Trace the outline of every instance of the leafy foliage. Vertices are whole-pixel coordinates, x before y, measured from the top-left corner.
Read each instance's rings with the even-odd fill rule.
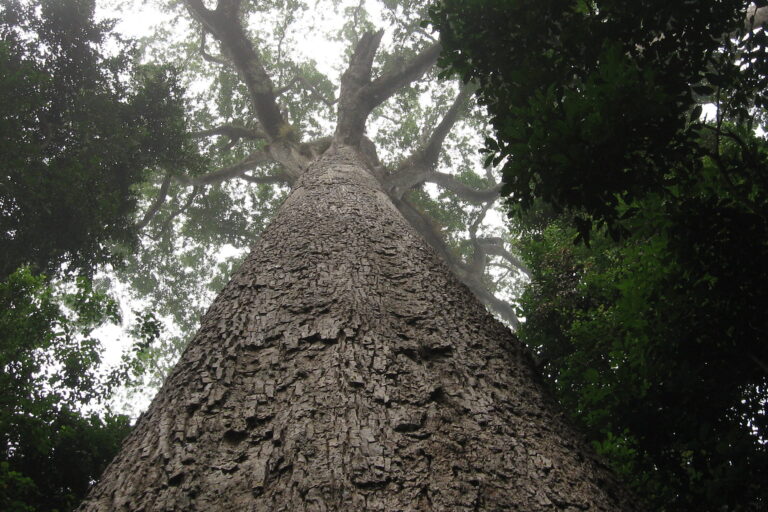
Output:
[[[684,185],[700,173],[699,101],[704,98],[726,98],[721,115],[750,119],[749,106],[764,104],[768,59],[763,51],[766,36],[764,30],[743,30],[747,1],[733,0],[699,2],[647,0],[627,6],[625,2],[570,0],[495,2],[449,0],[431,10],[446,50],[442,61],[466,80],[477,79],[480,84],[479,100],[488,108],[497,136],[486,141],[490,162],[503,165],[504,194],[526,209],[539,197],[559,211],[583,212],[578,230],[587,237],[592,220],[605,225],[618,237],[622,230],[623,205],[649,193],[662,193]]]
[[[764,312],[768,282],[768,144],[753,132],[763,121],[768,82],[766,30],[745,25],[748,1],[689,2],[644,0],[628,6],[625,2],[572,0],[489,2],[449,0],[431,9],[447,50],[442,61],[465,78],[480,81],[479,97],[491,114],[496,136],[485,141],[489,162],[503,166],[503,180],[515,223],[528,234],[520,247],[533,275],[520,310],[527,320],[519,335],[540,357],[542,368],[558,398],[596,446],[654,510],[763,510],[768,499],[763,483],[768,479],[768,325]],[[700,120],[703,102],[713,102],[715,118]]]
[[[157,321],[151,313],[141,316],[130,334],[138,340],[119,366],[105,374],[101,360],[103,348],[94,330],[121,321],[117,303],[90,279],[99,264],[120,262],[136,241],[134,218],[138,185],[155,166],[175,170],[184,160],[187,140],[182,93],[175,70],[167,66],[137,65],[134,48],[111,33],[111,22],[95,22],[93,0],[39,1],[11,0],[0,5],[0,91],[5,99],[0,110],[0,297],[0,509],[16,511],[72,510],[118,449],[130,426],[128,417],[112,414],[104,404],[116,387],[140,379],[145,358],[159,334]],[[61,277],[51,283],[42,272]]]
[[[14,100],[2,102],[0,117],[0,212],[0,277],[4,278],[23,264],[30,264],[38,271],[56,271],[66,262],[70,271],[90,273],[99,262],[116,261],[109,249],[114,244],[132,245],[136,236],[132,217],[137,199],[132,186],[143,179],[145,169],[156,166],[173,167],[183,152],[185,130],[182,95],[175,72],[167,67],[134,65],[131,47],[111,35],[109,22],[94,23],[94,0],[9,0],[0,6],[0,95]],[[123,49],[108,57],[105,48],[113,42]]]
[[[0,508],[13,512],[70,510],[76,506],[116,452],[130,428],[128,417],[107,412],[102,415],[82,411],[83,406],[101,406],[116,385],[137,377],[141,367],[136,365],[133,357],[126,358],[123,364],[105,376],[100,370],[102,345],[94,336],[94,329],[120,320],[117,304],[107,295],[93,288],[91,280],[79,278],[74,289],[57,291],[44,277],[35,275],[27,268],[21,268],[0,285]],[[157,336],[150,317],[136,327],[144,333],[144,345],[148,345]]]

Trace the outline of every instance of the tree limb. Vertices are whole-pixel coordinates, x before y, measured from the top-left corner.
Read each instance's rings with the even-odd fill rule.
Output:
[[[290,132],[277,104],[272,82],[239,19],[241,0],[219,0],[215,10],[207,9],[201,0],[183,0],[192,16],[200,22],[204,28],[218,39],[224,52],[229,58],[246,84],[257,117],[269,140],[274,141]]]
[[[497,298],[488,290],[482,280],[482,275],[472,271],[472,269],[457,259],[451,250],[445,243],[441,235],[430,219],[416,208],[406,199],[394,199],[394,203],[406,219],[426,240],[431,247],[438,253],[461,282],[467,286],[481,302],[499,315],[515,329],[520,325],[512,307],[504,301]]]
[[[501,188],[500,184],[494,186],[487,189],[475,189],[465,184],[452,175],[438,172],[433,172],[428,174],[424,181],[434,183],[454,193],[464,200],[470,203],[477,204],[495,200],[499,195]]]
[[[748,30],[752,30],[760,27],[768,23],[768,7],[763,7],[757,8],[754,3],[748,7],[745,22],[745,28]]]
[[[371,110],[388,99],[398,90],[423,76],[436,62],[442,48],[439,43],[434,43],[425,49],[408,62],[396,69],[382,75],[371,82],[367,89],[366,94],[372,103]]]
[[[275,174],[264,176],[255,176],[247,174],[243,174],[238,177],[249,182],[259,184],[290,184],[292,181],[290,177],[285,173],[280,171]]]
[[[336,139],[345,144],[357,146],[364,131],[366,121],[371,110],[365,104],[363,91],[370,82],[373,60],[380,44],[383,35],[383,31],[364,33],[358,42],[352,55],[348,66],[341,78]]]
[[[424,181],[434,170],[437,165],[445,138],[461,115],[470,92],[470,88],[463,86],[451,106],[429,136],[424,146],[404,161],[395,172],[388,179],[386,184],[390,187],[398,187],[403,190],[408,189],[415,185]]]
[[[183,205],[182,205],[171,213],[168,218],[163,224],[159,232],[163,233],[171,227],[173,222],[176,217],[188,209],[200,191],[199,187],[193,187],[192,191]]]
[[[258,130],[249,129],[243,126],[230,124],[226,124],[209,129],[193,132],[190,135],[195,138],[201,138],[220,135],[228,137],[233,140],[245,139],[248,140],[256,140],[264,138],[264,134]]]
[[[373,59],[380,44],[383,31],[374,33],[366,32],[357,44],[349,65],[342,78],[336,139],[342,143],[357,146],[364,131],[367,117],[374,108],[385,101],[401,88],[422,76],[436,61],[441,49],[440,44],[433,44],[403,65],[371,81],[371,76]]]
[[[207,44],[207,32],[204,28],[201,32],[201,36],[200,53],[204,60],[213,63],[226,66],[231,64],[223,58],[213,55],[208,52],[206,48]]]
[[[262,151],[257,151],[249,155],[241,161],[229,166],[224,167],[220,169],[205,175],[196,177],[176,176],[179,181],[187,185],[201,186],[215,184],[236,177],[241,177],[245,172],[263,164],[273,162],[272,158],[266,153]]]
[[[501,257],[529,278],[531,277],[531,270],[518,258],[505,249],[501,238],[477,238],[476,240],[478,245],[482,246],[486,254],[497,256]]]
[[[137,225],[137,230],[140,230],[147,226],[152,219],[158,212],[166,200],[172,177],[169,173],[164,178],[157,195],[155,199]]]

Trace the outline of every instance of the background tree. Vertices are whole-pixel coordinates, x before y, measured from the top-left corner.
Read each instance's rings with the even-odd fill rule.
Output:
[[[766,444],[767,325],[764,313],[768,224],[766,142],[753,130],[764,125],[766,98],[766,32],[760,25],[764,3],[725,1],[700,3],[641,1],[631,5],[612,1],[480,2],[449,0],[432,9],[446,51],[444,62],[465,78],[480,81],[479,99],[488,107],[497,136],[486,141],[489,160],[503,165],[503,189],[516,223],[529,233],[521,246],[533,280],[523,299],[522,314],[528,319],[520,335],[535,351],[556,395],[620,472],[658,510],[761,510],[768,499],[762,483],[768,474]],[[702,103],[710,103],[708,119],[701,121]],[[589,247],[571,245],[573,239],[592,242]]]
[[[6,1],[0,5],[0,129],[0,366],[0,510],[71,511],[114,455],[129,428],[128,416],[112,414],[107,405],[114,389],[141,375],[141,360],[157,334],[157,325],[150,314],[133,321],[137,343],[119,366],[108,372],[101,363],[103,348],[94,331],[101,326],[120,323],[120,310],[101,284],[90,279],[100,264],[118,263],[135,243],[137,229],[132,223],[138,198],[135,187],[154,166],[174,167],[184,161],[184,106],[175,73],[168,66],[138,66],[136,48],[111,32],[112,22],[94,22],[94,1]]]
[[[137,232],[133,222],[137,198],[134,186],[143,180],[147,170],[155,167],[176,168],[184,161],[184,108],[182,93],[172,68],[157,66],[137,66],[133,48],[110,33],[110,22],[94,22],[94,0],[38,1],[8,0],[0,8],[0,91],[5,99],[0,124],[0,149],[3,155],[0,176],[0,278],[4,278],[26,263],[36,272],[58,273],[64,263],[72,273],[91,273],[97,264],[118,261],[123,251],[110,250],[117,244],[132,248]],[[108,54],[104,47],[113,42],[121,50]]]
[[[88,279],[80,278],[72,290],[54,289],[43,276],[35,276],[28,268],[21,268],[0,285],[0,403],[0,506],[8,512],[70,510],[76,506],[116,452],[129,429],[129,417],[103,410],[114,388],[140,375],[140,366],[128,358],[117,368],[107,374],[100,367],[102,347],[93,331],[100,326],[121,321],[117,305],[109,296],[94,289]],[[141,327],[144,344],[149,344],[157,334],[155,324],[146,321]]]

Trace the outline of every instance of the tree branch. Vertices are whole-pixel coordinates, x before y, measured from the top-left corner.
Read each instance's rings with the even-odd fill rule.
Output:
[[[469,288],[481,302],[499,315],[515,329],[520,325],[512,307],[504,301],[497,298],[488,290],[482,280],[482,273],[473,272],[471,268],[458,260],[450,249],[445,243],[442,236],[430,219],[416,208],[406,199],[394,199],[394,203],[409,223],[425,238],[429,245],[441,255],[443,259],[459,280]]]
[[[277,104],[272,82],[239,19],[241,0],[219,0],[215,10],[207,9],[201,0],[183,0],[192,16],[202,24],[204,29],[214,35],[219,41],[225,54],[231,60],[247,87],[258,119],[270,141],[275,141],[290,132]]]
[[[396,69],[384,74],[373,81],[366,89],[366,93],[368,100],[372,102],[371,110],[388,99],[398,90],[423,76],[436,62],[442,48],[439,42],[431,45],[402,66]]]
[[[301,85],[303,90],[308,91],[313,98],[321,102],[330,108],[336,104],[338,100],[334,98],[329,99],[323,94],[317,90],[316,86],[310,83],[302,76],[296,76],[291,80],[286,85],[275,91],[276,96],[279,96],[292,89],[297,83]]]
[[[292,180],[286,173],[280,171],[275,174],[264,176],[256,176],[245,174],[238,176],[239,178],[247,181],[252,183],[261,184],[291,184]]]
[[[152,219],[158,212],[166,200],[172,177],[169,173],[164,178],[157,195],[155,199],[143,216],[141,220],[137,225],[137,230],[140,230],[147,226]]]
[[[225,60],[226,59],[211,54],[207,52],[206,48],[207,44],[207,31],[203,28],[201,31],[201,36],[200,53],[204,60],[213,63],[226,66],[231,64]]]
[[[222,136],[226,136],[235,141],[240,139],[253,140],[263,139],[265,136],[262,132],[237,125],[228,124],[215,127],[210,129],[193,132],[190,135],[195,138],[201,138],[220,135]]]
[[[434,170],[437,165],[444,141],[446,137],[456,122],[461,116],[470,92],[470,88],[463,86],[451,106],[434,129],[422,148],[406,159],[392,175],[387,179],[387,186],[391,188],[397,187],[402,190],[406,190],[419,183],[423,182]]]
[[[360,142],[368,115],[372,109],[367,108],[363,100],[365,87],[370,84],[373,60],[380,44],[384,31],[379,31],[375,33],[369,32],[364,33],[359,40],[351,57],[349,65],[341,78],[336,139],[342,143],[357,146]]]
[[[454,193],[464,200],[470,203],[477,204],[495,200],[499,195],[502,186],[499,184],[487,189],[475,189],[465,184],[452,175],[438,172],[433,172],[427,175],[424,181],[434,183]]]
[[[745,28],[748,30],[753,30],[762,26],[768,23],[768,7],[763,7],[757,8],[754,4],[750,4],[747,10],[745,22]]]
[[[215,184],[233,178],[242,176],[245,172],[263,164],[273,162],[273,160],[266,152],[258,151],[251,154],[239,162],[202,176],[195,177],[175,176],[179,181],[187,185],[201,186]]]
[[[373,33],[365,33],[357,44],[349,66],[342,77],[336,140],[342,143],[357,146],[364,131],[367,117],[374,108],[386,100],[402,87],[421,77],[436,61],[441,49],[440,44],[433,44],[404,65],[371,81],[371,76],[373,59],[379,46],[383,31]]]
[[[531,275],[530,269],[518,258],[505,249],[501,238],[477,238],[476,241],[478,245],[482,246],[484,251],[489,255],[500,256],[514,267],[524,274],[530,279]]]
[[[168,218],[163,224],[159,231],[161,234],[166,232],[172,225],[175,218],[189,208],[196,197],[199,193],[199,187],[193,187],[192,191],[183,205],[182,205],[171,213]]]

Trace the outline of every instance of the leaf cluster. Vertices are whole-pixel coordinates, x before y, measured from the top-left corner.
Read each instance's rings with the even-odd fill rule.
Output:
[[[95,288],[89,279],[79,277],[73,289],[57,290],[42,276],[34,274],[24,266],[0,284],[0,509],[11,511],[38,511],[71,510],[76,506],[116,452],[130,428],[129,418],[108,411],[104,414],[83,411],[84,406],[94,407],[109,398],[114,387],[131,377],[136,370],[127,362],[105,376],[100,370],[102,346],[94,334],[95,328],[120,321],[119,309],[112,298]],[[151,324],[143,322],[143,330],[151,329]],[[148,333],[147,341],[151,343],[152,333]]]
[[[65,262],[71,272],[90,273],[97,264],[112,260],[109,247],[115,244],[131,245],[136,238],[132,220],[137,200],[133,187],[150,167],[171,165],[182,151],[184,128],[182,91],[174,71],[167,67],[136,65],[131,45],[111,35],[109,22],[94,22],[94,0],[38,1],[9,0],[0,6],[0,94],[7,99],[0,108],[0,252],[0,276],[4,278],[25,263],[39,271],[54,272]],[[109,53],[106,48],[114,42],[119,50]]]
[[[480,82],[479,101],[487,107],[497,136],[486,139],[488,163],[503,164],[504,194],[512,205],[527,209],[539,198],[559,211],[584,212],[578,225],[581,236],[587,238],[593,221],[606,225],[617,238],[623,233],[622,205],[650,193],[662,193],[681,185],[700,171],[699,122],[700,100],[718,95],[731,98],[723,116],[750,116],[750,107],[764,103],[766,56],[762,44],[764,31],[744,31],[746,1],[732,0],[701,2],[646,0],[628,6],[625,2],[574,0],[491,2],[450,0],[432,8],[433,21],[438,25],[445,50],[441,63],[467,80]]]

